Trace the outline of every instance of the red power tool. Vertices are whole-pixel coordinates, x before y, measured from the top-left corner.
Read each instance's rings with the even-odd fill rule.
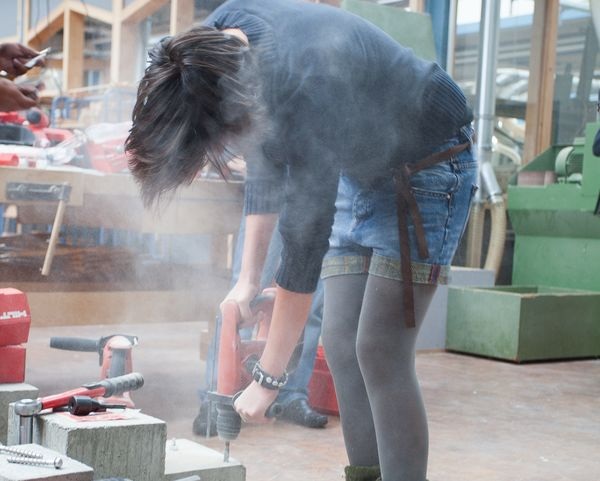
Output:
[[[101,367],[100,378],[102,379],[118,377],[132,372],[132,350],[134,346],[138,344],[138,337],[134,336],[118,334],[104,336],[97,340],[83,338],[69,337],[52,337],[50,340],[50,347],[64,350],[88,352],[97,352],[99,356],[99,364]],[[128,392],[124,392],[114,396],[109,401],[121,403],[130,408],[134,408],[134,404]]]
[[[265,345],[272,315],[275,297],[275,289],[269,288],[252,301],[250,305],[254,318],[252,322],[242,320],[238,304],[233,301],[226,301],[221,308],[221,329],[218,356],[217,391],[207,392],[207,398],[217,406],[217,420],[216,424],[218,437],[225,442],[224,461],[228,463],[230,441],[236,439],[241,429],[241,418],[234,409],[233,404],[237,394],[241,392],[252,380],[251,373],[255,363],[259,360]],[[297,364],[302,351],[302,344],[298,344],[288,366],[288,371],[292,371]],[[281,406],[275,403],[265,413],[266,417],[275,417],[281,412]],[[252,328],[253,334],[250,339],[242,339],[239,329]]]

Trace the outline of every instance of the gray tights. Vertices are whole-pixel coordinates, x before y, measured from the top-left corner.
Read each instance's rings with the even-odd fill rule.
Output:
[[[415,345],[418,331],[435,290],[435,286],[415,285],[415,309],[417,328],[406,328],[402,311],[401,282],[380,277],[359,274],[332,277],[325,280],[324,320],[322,336],[328,362],[334,379],[345,443],[350,465],[357,466],[381,465],[382,481],[425,481],[428,451],[428,433],[426,415],[415,370]]]

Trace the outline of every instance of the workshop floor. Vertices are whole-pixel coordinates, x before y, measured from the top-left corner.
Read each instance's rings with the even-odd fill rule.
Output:
[[[421,352],[416,359],[428,412],[430,429],[430,466],[428,475],[429,481],[600,481],[600,360],[593,360],[519,365],[441,352]],[[138,335],[141,341],[134,351],[134,369],[144,375],[146,386],[132,397],[143,412],[167,421],[169,437],[188,438],[220,451],[223,444],[216,438],[206,439],[192,434],[191,425],[197,413],[197,389],[203,374],[203,365],[199,356],[199,339],[202,323],[172,323],[99,326],[33,327],[27,349],[27,382],[38,387],[41,395],[53,394],[97,379],[99,372],[96,354],[60,351],[49,348],[49,337],[54,336],[73,336],[95,338],[115,333]],[[247,481],[309,481],[342,480],[343,467],[346,463],[339,420],[331,416],[328,426],[321,430],[311,430],[278,422],[265,426],[245,427],[231,447],[231,455],[247,467]]]

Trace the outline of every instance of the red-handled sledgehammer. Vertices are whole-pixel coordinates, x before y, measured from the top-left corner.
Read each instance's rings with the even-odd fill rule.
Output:
[[[15,403],[15,413],[20,417],[19,436],[19,444],[31,444],[33,435],[33,417],[46,410],[61,408],[69,405],[70,399],[74,396],[104,397],[107,398],[128,391],[136,390],[142,387],[144,383],[143,376],[139,373],[131,373],[125,375],[106,379],[93,383],[86,384],[81,387],[61,393],[35,399],[23,399]]]

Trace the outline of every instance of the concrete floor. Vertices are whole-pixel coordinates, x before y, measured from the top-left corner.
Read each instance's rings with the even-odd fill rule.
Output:
[[[416,361],[428,411],[430,428],[430,465],[428,477],[430,481],[600,481],[600,360],[592,360],[519,365],[442,352],[420,352]],[[206,439],[192,434],[191,425],[197,411],[197,389],[203,374],[203,366],[199,354],[201,323],[171,323],[167,324],[49,327],[33,327],[28,344],[26,382],[38,386],[41,395],[57,393],[97,379],[99,375],[98,360],[95,354],[60,351],[49,348],[49,337],[54,336],[73,336],[95,338],[115,333],[138,335],[141,341],[134,351],[134,369],[145,376],[145,387],[133,395],[136,404],[144,413],[167,421],[169,437],[192,439],[220,451],[223,444],[216,438]],[[341,480],[346,458],[338,419],[332,416],[326,429],[311,430],[278,422],[269,425],[245,427],[231,447],[231,455],[247,467],[247,481],[310,481]]]

